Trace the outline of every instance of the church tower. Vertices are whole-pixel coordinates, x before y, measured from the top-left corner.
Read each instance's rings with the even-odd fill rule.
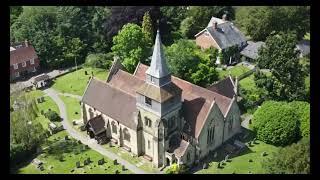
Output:
[[[171,75],[167,66],[161,42],[159,30],[158,29],[153,51],[152,60],[150,66],[147,70],[145,83],[136,91],[137,95],[136,104],[141,116],[142,126],[143,130],[142,131],[140,146],[142,154],[151,159],[155,167],[160,167],[166,165],[166,160],[165,156],[166,152],[170,150],[171,144],[175,142],[178,135],[182,128],[183,124],[182,120],[180,117],[180,112],[182,103],[181,100],[181,96],[182,90],[171,81]]]

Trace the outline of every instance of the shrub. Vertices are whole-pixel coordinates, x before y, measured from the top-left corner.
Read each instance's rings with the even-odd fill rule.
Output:
[[[167,169],[165,173],[168,174],[180,174],[185,172],[186,170],[186,168],[182,165],[179,166],[179,165],[175,163],[173,164]]]
[[[308,102],[300,101],[294,101],[290,103],[289,104],[294,110],[297,114],[299,118],[300,126],[301,135],[304,137],[309,137],[310,135],[310,105]]]
[[[293,108],[288,105],[287,103],[271,101],[265,101],[262,105],[254,114],[253,119],[253,124],[252,122],[253,129],[257,135],[258,139],[268,144],[279,146],[285,146],[297,141],[300,134],[298,118]]]
[[[58,116],[57,112],[53,111],[49,110],[51,111],[47,111],[45,114],[45,117],[49,119],[51,121],[60,121],[61,119],[59,115]]]

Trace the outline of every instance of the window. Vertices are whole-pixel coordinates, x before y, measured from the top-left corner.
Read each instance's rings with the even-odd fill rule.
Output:
[[[130,134],[127,128],[124,128],[123,132],[124,136],[124,139],[130,142]]]
[[[22,67],[26,67],[26,62],[22,62]]]
[[[30,64],[34,64],[34,58],[33,58],[31,59],[30,60]]]
[[[148,139],[148,149],[150,149],[150,141]]]
[[[152,126],[152,122],[151,119],[150,119],[147,117],[145,117],[145,126],[151,127]]]
[[[13,68],[16,69],[18,69],[18,64],[13,64]]]
[[[116,125],[114,121],[113,120],[111,124],[112,126],[112,132],[116,134],[117,134],[117,129]]]
[[[168,128],[170,129],[175,127],[175,119],[176,119],[174,115],[173,117],[169,118],[168,123]]]
[[[151,98],[145,97],[145,103],[151,106],[152,105],[151,102],[152,102]]]
[[[214,126],[209,128],[208,127],[207,138],[207,144],[212,143],[214,140]]]
[[[232,129],[233,119],[232,117],[229,122],[229,129]]]
[[[187,156],[187,161],[191,160],[190,159],[190,153],[188,151]]]

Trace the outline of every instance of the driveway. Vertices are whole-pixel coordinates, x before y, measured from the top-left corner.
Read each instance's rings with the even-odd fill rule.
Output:
[[[83,135],[78,132],[72,127],[71,123],[68,122],[67,115],[66,107],[62,100],[59,98],[58,93],[54,90],[50,88],[45,90],[44,89],[44,93],[51,97],[59,107],[61,117],[63,118],[62,124],[63,126],[70,135],[71,136],[76,139],[81,141],[82,143],[87,145],[92,149],[98,152],[103,155],[104,155],[113,160],[116,159],[119,163],[123,165],[132,172],[136,174],[150,174],[140,169],[134,165],[121,158],[121,157],[113,153],[108,151],[100,145],[95,141],[93,141],[89,138],[88,137]]]

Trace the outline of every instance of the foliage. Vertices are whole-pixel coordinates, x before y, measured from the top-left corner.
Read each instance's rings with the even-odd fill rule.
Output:
[[[152,47],[154,36],[151,17],[150,16],[149,12],[146,12],[143,17],[142,27],[142,31],[144,34],[146,42],[150,48],[151,47]]]
[[[309,174],[310,172],[310,144],[309,139],[302,139],[302,140],[289,146],[282,148],[277,152],[273,153],[271,157],[262,162],[262,165],[265,170],[269,173],[274,174]]]
[[[21,103],[20,108],[10,113],[10,161],[15,164],[22,162],[26,160],[26,156],[24,155],[29,155],[33,153],[38,146],[44,141],[45,132],[41,124],[36,120],[37,112],[32,102],[33,100],[28,98],[23,92],[17,92],[13,100]]]
[[[201,63],[199,63],[198,66],[198,70],[194,73],[192,73],[191,77],[192,83],[196,84],[200,86],[205,87],[213,83],[213,82],[218,80],[218,72],[214,69],[216,68],[211,67],[208,65]]]
[[[268,96],[272,99],[279,100],[286,100],[290,101],[295,100],[303,100],[306,98],[304,78],[304,73],[302,69],[302,66],[299,62],[298,55],[298,51],[295,49],[297,41],[294,34],[290,33],[280,33],[273,36],[268,37],[266,41],[266,46],[259,49],[258,66],[262,68],[266,68],[271,70],[272,76],[270,77],[263,77],[264,80],[258,83],[260,88],[261,86],[269,92]]]
[[[61,119],[57,112],[51,110],[49,111],[48,111],[44,114],[46,118],[47,118],[51,121],[61,121]]]
[[[124,26],[118,34],[118,35],[114,36],[112,50],[115,55],[118,56],[123,63],[124,67],[132,74],[134,70],[139,61],[144,62],[145,60],[151,53],[150,49],[147,47],[145,37],[141,27],[135,24],[129,23]]]
[[[166,169],[165,173],[168,174],[180,174],[185,173],[185,167],[183,165],[179,165],[175,163],[173,164],[167,169]]]
[[[294,109],[296,114],[297,114],[299,118],[300,126],[301,135],[304,137],[309,137],[310,135],[310,105],[308,102],[300,101],[294,101],[288,104]]]
[[[113,55],[114,54],[110,53],[105,54],[99,53],[95,54],[89,54],[86,58],[85,63],[84,65],[88,67],[99,68],[109,69],[111,67],[113,60]]]
[[[13,24],[22,12],[23,10],[22,6],[10,6],[10,26]]]
[[[287,32],[288,31],[295,31],[298,39],[301,40],[305,33],[310,31],[310,7],[304,6],[273,6],[271,7],[243,7],[243,10],[239,11],[237,17],[237,24],[240,24],[240,26],[245,28],[248,35],[256,41],[264,41],[271,33],[275,32],[277,33],[281,31]]]
[[[310,33],[308,31],[304,36],[304,38],[303,39],[311,41],[310,40]]]
[[[231,47],[230,47],[226,49],[222,50],[222,52],[220,56],[220,60],[221,64],[231,64],[229,63],[230,61],[230,57],[233,58],[234,58],[236,54],[238,51],[238,46],[236,45]]]
[[[294,109],[287,104],[283,102],[265,101],[259,109],[254,113],[252,126],[257,135],[257,138],[266,143],[271,144],[277,146],[285,146],[297,141],[300,137],[299,118],[296,114]]]
[[[195,27],[196,22],[194,18],[192,17],[188,17],[186,18],[181,22],[180,29],[181,35],[185,38],[190,38],[194,36],[195,35],[194,32],[198,31],[194,29]]]

